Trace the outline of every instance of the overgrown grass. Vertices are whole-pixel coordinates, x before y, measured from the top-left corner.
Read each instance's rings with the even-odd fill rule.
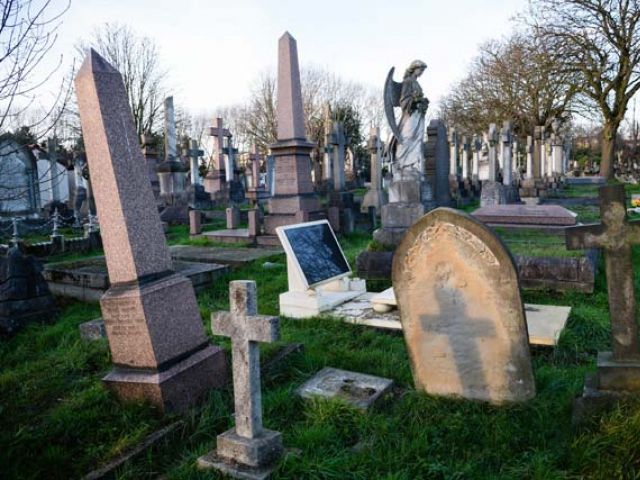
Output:
[[[265,427],[283,432],[285,447],[295,449],[282,460],[273,479],[631,479],[640,477],[640,404],[629,403],[598,417],[582,431],[571,428],[572,398],[581,392],[584,374],[593,371],[596,351],[609,348],[609,322],[605,277],[601,270],[593,294],[525,291],[524,302],[569,305],[574,308],[556,349],[532,348],[537,397],[523,404],[499,407],[469,401],[432,397],[414,390],[403,338],[400,334],[345,324],[327,317],[304,320],[281,319],[281,342],[260,347],[266,360],[284,343],[303,342],[305,351],[291,356],[262,378]],[[161,417],[148,405],[121,405],[107,392],[99,379],[111,368],[106,341],[82,343],[77,330],[78,323],[100,316],[97,304],[66,304],[56,325],[32,326],[0,346],[0,478],[77,478],[139,441],[143,437],[174,419]],[[214,391],[203,406],[190,412],[178,432],[154,451],[118,470],[117,479],[167,478],[177,480],[221,478],[214,473],[197,471],[196,458],[214,448],[216,435],[233,426],[233,399],[228,391]],[[392,378],[398,384],[395,393],[369,412],[360,412],[338,401],[303,401],[294,394],[297,387],[325,365]],[[269,269],[262,259],[232,272],[197,297],[207,334],[211,335],[210,312],[228,308],[228,280],[256,279],[261,314],[278,314],[278,294],[286,290],[286,260],[281,256],[270,259]],[[357,233],[341,240],[350,263],[370,240],[369,234]],[[634,270],[640,272],[640,249],[633,249]],[[229,352],[229,340],[217,337],[213,339]],[[640,275],[636,275],[636,289],[640,288]]]

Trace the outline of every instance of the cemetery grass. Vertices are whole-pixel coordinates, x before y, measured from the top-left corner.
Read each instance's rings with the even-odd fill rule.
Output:
[[[581,390],[585,372],[593,371],[596,351],[608,348],[609,334],[606,287],[602,270],[597,278],[595,294],[524,292],[525,302],[572,305],[574,311],[556,349],[533,349],[532,354],[538,394],[531,402],[498,408],[476,402],[431,397],[414,390],[403,338],[398,334],[347,324],[325,317],[301,321],[282,319],[282,342],[261,347],[265,364],[283,345],[294,342],[304,344],[304,352],[293,354],[263,375],[264,426],[282,432],[288,452],[273,478],[433,479],[518,479],[637,478],[640,474],[640,405],[626,404],[589,422],[582,431],[571,428],[571,401]],[[62,304],[62,314],[56,325],[32,326],[0,346],[0,478],[77,478],[141,441],[147,434],[175,421],[175,417],[162,418],[148,405],[121,405],[103,388],[100,379],[110,368],[107,342],[82,343],[76,325],[100,315],[97,304]],[[153,450],[118,470],[117,479],[155,478],[162,474],[175,480],[219,478],[211,472],[199,472],[195,466],[196,458],[214,448],[216,435],[232,427],[233,400],[228,391],[213,391],[205,404],[186,415],[183,425]],[[294,394],[297,387],[325,365],[392,378],[398,384],[395,393],[366,414],[337,401],[303,401]],[[233,272],[197,297],[208,335],[212,311],[228,308],[228,280],[246,278],[257,281],[260,313],[278,314],[278,294],[286,289],[286,261],[280,256],[268,260],[277,265],[267,270],[259,260]],[[371,236],[357,233],[341,241],[352,266],[358,252],[365,248]],[[634,250],[634,271],[640,272],[640,250]],[[229,339],[213,338],[229,352]]]

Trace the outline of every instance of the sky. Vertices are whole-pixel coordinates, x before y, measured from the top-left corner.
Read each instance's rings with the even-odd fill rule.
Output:
[[[323,67],[346,79],[381,88],[390,68],[395,65],[397,80],[412,60],[421,59],[429,66],[419,81],[434,106],[464,74],[481,43],[507,34],[515,27],[512,18],[526,7],[526,0],[340,0],[308,1],[304,0],[71,0],[71,6],[63,17],[50,61],[62,55],[64,64],[69,66],[75,54],[74,47],[79,41],[89,39],[93,30],[106,22],[120,22],[128,25],[138,34],[149,37],[159,48],[161,65],[167,70],[175,105],[193,113],[210,112],[224,106],[241,102],[248,98],[252,82],[265,70],[275,70],[277,62],[277,40],[287,30],[297,39],[300,65]],[[67,0],[53,0],[55,5],[62,6]]]

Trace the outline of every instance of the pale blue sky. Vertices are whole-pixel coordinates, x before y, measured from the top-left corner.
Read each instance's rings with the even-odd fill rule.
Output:
[[[64,17],[55,51],[65,54],[65,62],[71,59],[74,44],[81,38],[87,38],[94,27],[103,23],[116,21],[126,23],[137,32],[153,39],[160,49],[162,64],[169,71],[176,104],[195,112],[212,111],[221,106],[241,101],[247,97],[251,81],[267,68],[275,68],[277,58],[277,40],[286,29],[297,39],[301,65],[313,65],[325,67],[347,79],[381,87],[389,67],[396,66],[401,72],[414,59],[423,59],[430,67],[420,80],[427,95],[434,103],[463,75],[479,44],[507,33],[514,27],[511,18],[526,5],[525,0],[421,0],[311,1],[299,0],[72,0],[71,8]]]

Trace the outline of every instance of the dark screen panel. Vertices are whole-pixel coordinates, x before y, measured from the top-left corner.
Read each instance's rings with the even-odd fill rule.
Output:
[[[350,269],[328,224],[318,224],[287,229],[284,231],[307,281],[310,286],[341,274],[348,273]]]

